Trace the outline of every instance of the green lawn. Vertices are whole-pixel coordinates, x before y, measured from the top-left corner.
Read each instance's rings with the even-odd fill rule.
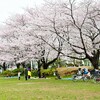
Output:
[[[1,77],[0,80],[0,100],[100,100],[100,83],[94,83],[91,81],[86,82],[80,81],[74,82],[70,80],[63,80],[47,79],[33,79],[25,81],[24,78],[21,78],[21,80],[19,80],[16,78],[5,78]]]

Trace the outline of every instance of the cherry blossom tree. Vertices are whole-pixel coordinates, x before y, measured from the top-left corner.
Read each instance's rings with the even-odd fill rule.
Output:
[[[24,18],[27,16],[19,15],[18,15],[13,18],[15,19],[11,19],[6,22],[7,26],[7,28],[5,32],[4,33],[6,34],[2,35],[7,38],[5,38],[9,43],[8,42],[9,47],[9,51],[14,57],[14,59],[16,63],[20,62],[20,59],[28,60],[33,58],[37,60],[37,62],[41,62],[41,64],[39,65],[43,66],[44,69],[47,69],[49,65],[53,63],[58,57],[60,53],[56,52],[54,56],[51,56],[53,52],[55,52],[52,48],[45,43],[44,42],[42,39],[42,35],[45,35],[42,32],[44,31],[40,31],[40,30],[36,24],[33,24],[37,21],[35,20],[31,20],[33,19],[31,15],[31,18],[27,17],[28,18]],[[47,35],[43,36],[46,37],[46,36]]]
[[[76,59],[82,60],[87,59],[91,62],[94,68],[98,69],[98,66],[100,54],[100,39],[99,41],[100,36],[100,32],[99,25],[100,25],[99,21],[100,15],[99,8],[100,2],[92,0],[93,1],[89,0],[80,2],[77,2],[77,0],[68,0],[70,1],[65,1],[59,4],[55,3],[60,7],[56,10],[60,10],[55,14],[55,21],[53,21],[53,23],[56,35],[63,39],[66,44],[68,44],[66,48],[67,50],[68,51],[66,56],[71,58]],[[57,21],[57,17],[59,21],[58,23]],[[56,14],[59,13],[58,15]],[[59,28],[58,26],[59,24]],[[65,54],[64,52],[63,54]],[[49,4],[50,6],[50,3]]]
[[[82,57],[82,58],[77,57],[77,58],[82,59],[88,59],[92,64],[94,68],[98,69],[99,60],[100,54],[100,39],[99,41],[100,35],[100,31],[99,24],[100,26],[99,17],[100,17],[99,12],[99,8],[100,2],[92,1],[88,0],[90,1],[85,1],[81,3],[77,6],[76,4],[75,6],[75,0],[69,0],[69,8],[67,5],[67,9],[69,9],[70,14],[65,14],[66,16],[70,16],[71,22],[71,28],[75,29],[73,30],[70,32],[69,31],[69,36],[68,41],[71,47],[74,52],[80,55],[81,53]],[[74,34],[75,34],[77,35],[72,37],[71,33]],[[70,55],[69,57],[75,58]],[[66,9],[66,4],[65,7]],[[76,40],[75,38],[76,36]]]
[[[53,29],[55,28],[51,26],[55,23],[52,23],[52,21],[55,15],[55,12],[54,14],[50,16],[46,16],[47,15],[49,14],[50,15],[48,12],[49,11],[46,11],[44,7],[41,9],[37,9],[39,10],[35,12],[35,13],[34,15],[34,10],[32,9],[28,9],[27,11],[29,15],[29,16],[33,21],[34,19],[33,24],[31,20],[31,24],[35,26],[36,27],[38,27],[33,31],[36,32],[35,38],[36,37],[43,41],[46,45],[40,48],[43,48],[42,53],[42,59],[40,56],[42,64],[42,65],[44,69],[47,69],[49,65],[56,61],[60,55],[61,53],[63,43],[62,39],[58,37],[58,36],[53,33],[52,29]],[[52,8],[50,7],[48,10],[49,10]],[[49,17],[50,17],[52,18],[50,19]],[[52,54],[54,54],[54,55],[52,56]],[[52,52],[55,52],[55,54],[54,53]],[[51,51],[52,53],[50,53]],[[51,55],[51,58],[50,56]],[[51,59],[52,58],[52,61]]]
[[[32,56],[34,52],[33,51],[32,53],[33,49],[32,45],[31,45],[33,41],[29,41],[33,38],[28,36],[30,35],[27,36],[27,34],[23,32],[26,32],[25,27],[26,29],[26,23],[25,21],[27,20],[24,20],[24,16],[22,15],[15,15],[17,16],[13,16],[15,17],[10,19],[6,22],[6,26],[4,31],[3,32],[4,34],[0,37],[2,37],[5,42],[6,40],[6,45],[8,48],[7,47],[7,52],[12,55],[13,59],[13,60],[10,61],[15,61],[16,64],[19,65],[19,63],[24,62],[28,60],[32,59],[33,56]]]
[[[63,42],[63,50],[59,52],[64,56],[64,55],[71,58],[76,59],[82,60],[87,59],[91,62],[94,68],[98,69],[99,58],[100,54],[100,41],[99,39],[100,35],[99,22],[100,12],[99,7],[100,3],[98,1],[90,0],[85,1],[73,0],[67,0],[69,1],[64,0],[59,2],[55,0],[51,2],[46,1],[46,3],[42,9],[41,11],[40,9],[41,14],[39,15],[38,16],[36,25],[38,26],[43,33],[52,35],[55,38],[57,35]],[[57,51],[58,51],[57,48],[56,48],[48,42],[42,37],[40,38],[47,43],[50,46]],[[39,22],[40,20],[41,22],[41,23]],[[67,52],[64,51],[66,50]]]

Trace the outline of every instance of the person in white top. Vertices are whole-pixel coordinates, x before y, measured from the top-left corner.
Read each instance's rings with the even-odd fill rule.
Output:
[[[21,74],[19,70],[18,75],[18,80],[20,80],[20,74]]]
[[[79,68],[77,74],[79,76],[83,75],[82,74],[82,72],[81,68]]]

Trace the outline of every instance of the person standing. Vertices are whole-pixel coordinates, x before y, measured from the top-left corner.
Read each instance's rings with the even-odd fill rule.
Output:
[[[88,70],[89,69],[85,68],[83,70],[83,77],[87,77],[88,75]]]
[[[18,75],[18,80],[20,80],[20,74],[21,74],[19,70]]]
[[[25,79],[26,81],[28,76],[28,71],[26,67],[24,71]]]
[[[28,79],[30,79],[31,75],[31,71],[29,69],[28,71]]]

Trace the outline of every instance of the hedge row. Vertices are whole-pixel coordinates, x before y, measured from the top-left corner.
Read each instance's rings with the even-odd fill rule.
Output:
[[[11,71],[12,70],[8,70],[4,71],[0,74],[2,76],[7,76],[5,77],[10,76],[17,76],[19,71],[21,72],[21,75],[24,75],[24,68],[19,68],[21,69],[15,69]],[[53,76],[54,70],[53,68],[53,70],[51,69],[42,70],[44,69],[41,70],[41,76],[43,73],[47,76]],[[36,70],[32,70],[31,73],[32,77],[37,77],[38,75],[38,71]]]
[[[17,75],[20,70],[22,76],[24,73],[24,69],[22,68],[18,68],[20,69],[15,69],[11,71],[12,70],[7,70],[2,72],[1,75],[2,76],[17,76]]]
[[[58,68],[55,70],[57,70],[60,76],[64,76],[71,75],[76,73],[78,69],[78,67],[60,67],[62,68]],[[22,68],[18,69],[16,69],[11,71],[9,70],[4,71],[1,75],[4,76],[17,76],[17,75],[20,70],[22,76],[23,74],[24,76],[24,69]],[[54,76],[55,69],[43,69],[41,71],[41,75],[44,74],[45,74],[46,77],[53,76]],[[38,77],[38,71],[37,70],[33,70],[31,71],[32,77]],[[91,69],[91,67],[88,67],[88,69]],[[82,68],[84,68],[83,66]]]

